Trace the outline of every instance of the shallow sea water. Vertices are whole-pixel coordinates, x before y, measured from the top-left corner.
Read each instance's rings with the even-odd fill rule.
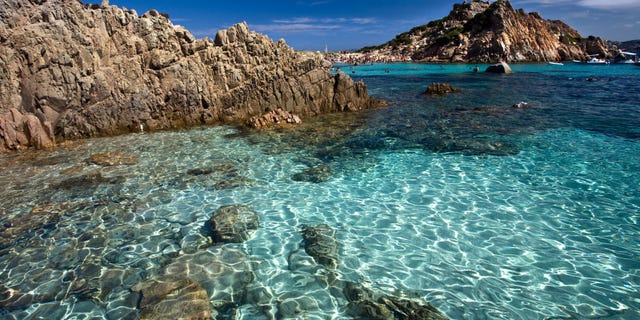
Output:
[[[146,279],[160,279],[175,270],[189,269],[205,286],[212,302],[234,300],[233,310],[219,317],[243,319],[351,319],[345,312],[345,302],[331,292],[323,281],[327,273],[305,253],[300,232],[304,225],[326,224],[335,229],[340,248],[339,278],[386,292],[425,299],[452,319],[640,319],[640,107],[640,68],[634,66],[514,65],[515,75],[500,76],[469,73],[473,66],[396,64],[341,68],[367,84],[372,95],[389,100],[389,108],[354,114],[321,116],[293,129],[248,132],[225,126],[94,139],[54,150],[0,156],[0,232],[5,232],[0,247],[0,301],[7,299],[7,292],[20,293],[23,300],[0,307],[0,319],[136,319],[139,297],[130,288]],[[241,245],[211,245],[206,223],[217,208],[234,204],[249,205],[260,217],[260,227],[252,238]],[[86,164],[84,160],[94,153],[120,151],[140,157],[135,165],[107,167]],[[429,83],[445,81],[462,89],[464,93],[440,97],[420,96]],[[292,176],[318,166],[328,169],[315,182],[299,181]],[[214,168],[212,175],[189,175],[189,169]],[[528,102],[529,108],[511,108],[520,101]]]

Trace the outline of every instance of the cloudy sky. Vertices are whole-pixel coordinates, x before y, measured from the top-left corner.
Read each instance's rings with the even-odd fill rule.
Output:
[[[165,0],[153,1],[129,0],[110,0],[111,4],[134,9],[141,14],[152,8],[169,14],[173,23],[185,26],[197,37],[214,37],[217,30],[225,28],[237,22],[246,21],[251,29],[266,34],[274,40],[283,38],[297,50],[323,50],[326,45],[331,50],[357,49],[364,46],[381,44],[391,39],[397,34],[447,15],[455,3],[460,3],[464,0],[394,0],[390,1],[374,0],[296,0],[266,1],[260,0],[224,1]],[[512,0],[512,5],[528,12],[537,11],[546,19],[562,20],[579,31],[584,36],[593,35],[617,41],[640,39],[640,0]]]

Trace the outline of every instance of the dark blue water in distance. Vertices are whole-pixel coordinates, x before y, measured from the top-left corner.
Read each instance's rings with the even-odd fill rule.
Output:
[[[640,319],[640,67],[629,65],[512,65],[513,75],[495,75],[471,72],[474,65],[391,64],[387,65],[341,66],[341,70],[368,85],[370,95],[387,100],[389,107],[360,113],[320,116],[294,128],[252,132],[229,126],[209,127],[95,139],[52,150],[0,156],[0,230],[5,236],[0,247],[0,301],[10,292],[28,297],[0,310],[1,319],[133,319],[138,316],[136,296],[131,286],[149,279],[162,279],[179,262],[211,278],[203,284],[213,303],[236,301],[236,319],[269,319],[269,315],[293,319],[351,319],[345,312],[346,302],[335,297],[319,280],[324,271],[302,250],[301,226],[325,223],[335,230],[340,245],[339,278],[360,283],[376,290],[425,299],[452,319]],[[205,227],[212,212],[222,205],[247,204],[260,216],[260,227],[249,241],[238,245],[212,246]],[[114,151],[137,155],[139,162],[129,166],[101,167],[84,163],[91,154]],[[432,97],[421,95],[430,82],[449,82],[463,93]],[[262,289],[261,307],[233,293],[247,286]],[[218,168],[226,174],[191,175],[189,169]],[[318,177],[298,178],[310,168],[322,168]],[[286,313],[286,307],[298,305],[297,313]],[[245,273],[252,273],[248,284],[240,280]],[[526,108],[512,107],[526,101]]]

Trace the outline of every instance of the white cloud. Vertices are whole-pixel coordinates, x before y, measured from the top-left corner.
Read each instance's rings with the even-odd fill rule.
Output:
[[[313,32],[326,31],[333,30],[342,28],[338,25],[318,24],[295,23],[281,24],[276,23],[272,24],[251,24],[250,27],[255,30],[261,32],[299,33]]]
[[[603,9],[621,9],[640,8],[640,1],[636,0],[580,0],[579,5],[592,8]]]
[[[356,29],[359,26],[376,23],[376,18],[350,17],[328,18],[296,17],[294,18],[273,20],[271,24],[251,24],[250,27],[260,32],[267,33],[272,32],[283,33],[285,34],[310,32],[317,33],[331,31],[340,29],[344,31]]]

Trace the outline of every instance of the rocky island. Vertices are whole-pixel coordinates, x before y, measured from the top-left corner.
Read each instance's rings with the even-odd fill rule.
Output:
[[[474,0],[454,5],[453,10],[445,17],[414,28],[409,31],[398,35],[390,41],[381,45],[363,48],[359,52],[370,56],[365,60],[377,60],[382,57],[378,60],[460,63],[468,62],[475,63],[488,63],[500,61],[511,62],[536,62],[576,60],[585,60],[588,54],[597,54],[605,57],[609,55],[604,40],[594,37],[583,38],[577,31],[561,21],[543,19],[537,12],[527,13],[522,9],[514,9],[508,0],[498,0],[492,3],[488,1]]]
[[[184,127],[206,124],[244,122],[254,116],[280,109],[300,117],[306,117],[329,112],[358,110],[375,106],[378,102],[368,96],[365,85],[340,73],[332,75],[319,54],[296,52],[282,40],[275,42],[263,35],[250,31],[244,22],[218,32],[214,40],[196,38],[185,28],[172,24],[167,15],[152,10],[140,16],[132,10],[110,5],[107,0],[100,5],[83,4],[79,1],[49,0],[5,0],[0,7],[0,152],[28,147],[47,148],[62,140]]]

